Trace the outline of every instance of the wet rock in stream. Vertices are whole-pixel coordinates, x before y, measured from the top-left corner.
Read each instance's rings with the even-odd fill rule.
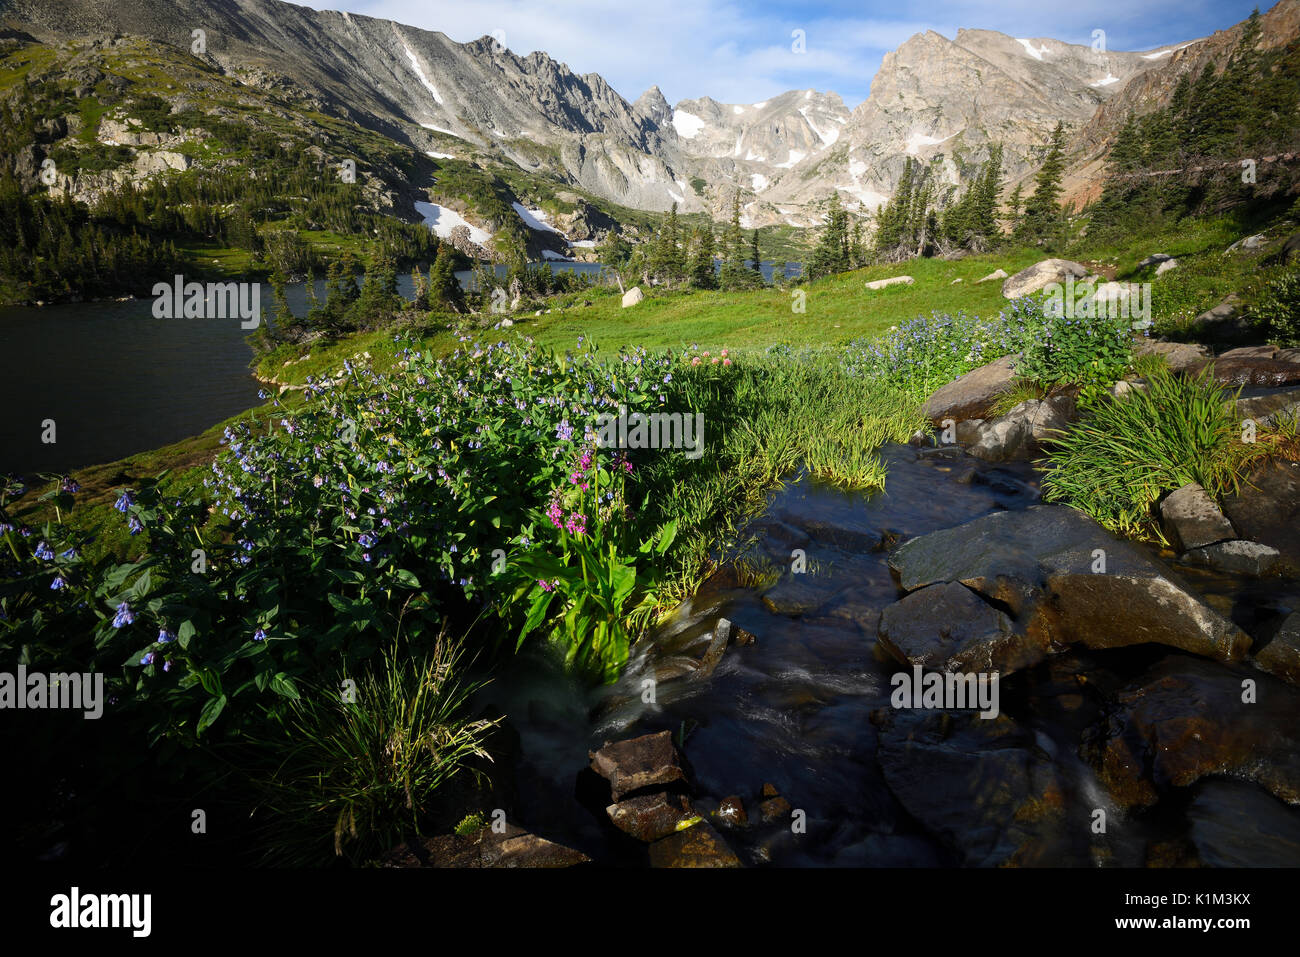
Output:
[[[1148,858],[1148,866],[1249,867],[1295,867],[1300,864],[1300,810],[1278,800],[1254,784],[1216,777],[1198,784],[1186,812],[1187,830],[1183,837],[1153,847]]]
[[[939,583],[916,590],[884,610],[880,620],[878,643],[898,662],[947,672],[996,671],[1004,675],[1034,664],[1046,656],[1047,651],[1042,643],[1016,631],[1009,617],[959,583]]]
[[[1088,831],[1081,821],[1068,828],[1064,785],[1050,758],[1039,749],[1032,734],[1004,714],[988,720],[969,712],[952,712],[882,709],[871,716],[879,731],[878,761],[890,791],[916,820],[958,854],[962,863],[971,866],[1055,866],[1081,858],[1077,844]]]
[[[501,832],[489,826],[468,835],[451,834],[424,839],[415,845],[402,845],[385,854],[380,866],[399,868],[564,868],[588,862],[590,858],[580,851],[542,838],[508,822]]]
[[[685,781],[685,774],[679,762],[670,731],[663,731],[615,743],[606,743],[604,747],[590,754],[592,770],[608,781],[614,800],[618,801],[625,795],[648,788],[670,785]]]
[[[1170,788],[1186,787],[1209,775],[1227,775],[1253,781],[1288,803],[1300,804],[1300,731],[1294,719],[1300,712],[1300,690],[1265,674],[1243,668],[1231,669],[1214,663],[1181,656],[1169,656],[1119,694],[1112,714],[1086,737],[1082,752],[1117,803],[1125,807],[1153,806]]]
[[[1238,660],[1250,646],[1250,637],[1208,605],[1167,568],[1128,543],[1114,538],[1083,513],[1065,506],[1039,505],[1020,511],[999,512],[906,542],[891,555],[889,564],[901,587],[908,591],[937,583],[959,582],[1006,609],[1023,632],[1058,646],[1078,643],[1095,650],[1151,642],[1222,660]]]

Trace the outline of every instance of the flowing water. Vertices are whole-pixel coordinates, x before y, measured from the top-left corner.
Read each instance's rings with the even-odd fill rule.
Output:
[[[590,786],[587,754],[604,743],[665,730],[672,732],[685,760],[695,808],[706,816],[731,794],[742,798],[752,826],[726,835],[746,864],[861,866],[930,866],[969,863],[934,831],[979,828],[1004,787],[996,768],[955,736],[952,751],[912,755],[907,727],[887,735],[872,720],[890,711],[891,675],[904,669],[874,651],[876,613],[902,595],[886,565],[892,544],[999,510],[1024,508],[1039,501],[1035,472],[1026,464],[992,466],[953,450],[887,446],[882,453],[888,467],[887,490],[875,495],[839,492],[803,478],[777,493],[752,527],[767,558],[788,570],[793,545],[807,553],[807,572],[746,587],[732,574],[720,574],[637,648],[619,683],[592,691],[574,683],[545,651],[528,652],[481,694],[485,709],[509,716],[519,738],[510,818],[548,838],[578,847],[601,862],[644,864],[645,847],[615,831],[602,809],[608,794]],[[1098,808],[1119,819],[1103,788],[1076,752],[1082,729],[1098,719],[1097,709],[1081,704],[1073,676],[1097,667],[1126,678],[1138,675],[1165,650],[1145,646],[1094,654],[1063,654],[1002,682],[1001,711],[1025,730],[1024,761],[1050,767],[1060,787],[1066,825],[1044,823],[1041,841],[1056,866],[1141,865],[1146,839],[1162,825],[1158,813],[1094,839],[1088,825]],[[703,679],[692,671],[720,615],[757,636],[754,644],[728,647],[717,669]],[[793,834],[788,816],[769,827],[755,826],[763,785],[770,784],[806,817],[806,832]],[[888,763],[900,774],[916,774],[929,827],[923,827],[895,798],[881,768]],[[1206,590],[1249,606],[1250,586],[1229,578],[1202,575],[1195,582]],[[646,678],[656,678],[654,704],[643,703]]]

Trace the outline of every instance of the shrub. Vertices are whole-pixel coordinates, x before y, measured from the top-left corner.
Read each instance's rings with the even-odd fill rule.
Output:
[[[1025,343],[1021,359],[1016,364],[1017,372],[1022,376],[1047,385],[1067,384],[1110,384],[1122,376],[1129,366],[1131,355],[1131,336],[1128,320],[1103,317],[1087,318],[1043,313],[1041,326]]]
[[[1266,324],[1272,337],[1286,345],[1300,345],[1300,269],[1293,269],[1270,282],[1252,309],[1253,316],[1259,321]]]

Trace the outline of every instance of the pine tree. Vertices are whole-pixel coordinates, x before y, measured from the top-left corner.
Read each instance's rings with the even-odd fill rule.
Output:
[[[1035,178],[1035,192],[1027,201],[1024,215],[1020,223],[1018,239],[1025,241],[1036,242],[1055,233],[1061,224],[1062,212],[1058,202],[1061,191],[1064,168],[1064,123],[1059,121],[1052,134],[1047,154]]]
[[[715,289],[719,285],[715,269],[715,249],[712,223],[708,223],[696,230],[693,242],[694,248],[690,266],[690,282],[693,287],[699,289]]]
[[[751,233],[750,254],[750,268],[757,277],[759,283],[763,282],[762,271],[762,263],[761,254],[759,246],[759,231],[755,229]]]
[[[723,259],[720,275],[720,284],[722,288],[730,290],[744,288],[749,284],[748,273],[744,263],[745,255],[740,223],[739,204],[739,190],[734,194],[731,220],[724,232],[722,253]]]
[[[429,272],[427,296],[431,307],[457,312],[464,311],[464,294],[454,272],[454,263],[449,244],[440,244],[437,256]],[[488,285],[480,285],[480,290],[487,292]]]
[[[828,206],[827,221],[804,274],[811,280],[836,273],[847,271],[849,264],[847,251],[848,241],[848,230],[847,215],[836,192],[832,196]]]
[[[417,263],[412,268],[411,276],[413,291],[413,306],[419,311],[427,311],[429,307],[427,282]]]

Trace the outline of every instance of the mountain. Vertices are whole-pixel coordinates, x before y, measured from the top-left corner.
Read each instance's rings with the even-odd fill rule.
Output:
[[[639,112],[596,74],[579,75],[540,51],[520,58],[488,36],[462,45],[439,33],[345,12],[317,11],[274,0],[170,0],[165,5],[145,0],[16,0],[4,22],[48,42],[118,33],[146,37],[191,51],[195,24],[202,24],[206,51],[196,55],[257,86],[295,87],[319,99],[323,108],[425,151],[456,153],[458,141],[528,170],[545,169],[572,184],[625,205],[645,209],[667,209],[675,200],[685,208],[702,208],[698,199],[690,200],[673,132],[665,137],[656,121]]]
[[[838,190],[849,205],[872,210],[890,198],[909,156],[935,166],[941,182],[955,186],[965,181],[965,173],[987,158],[991,143],[1004,143],[1004,175],[1012,181],[1034,170],[1055,123],[1082,124],[1131,77],[1151,68],[1154,62],[1137,53],[1103,52],[1046,38],[1015,38],[991,31],[962,29],[952,41],[933,31],[917,34],[884,57],[867,99],[851,113],[831,148],[810,154],[772,182],[762,198],[774,208],[808,206]]]
[[[826,199],[837,192],[856,210],[874,210],[893,193],[908,157],[932,165],[940,181],[955,187],[986,157],[992,142],[1004,144],[1004,176],[1008,186],[1033,174],[1058,120],[1070,127],[1071,164],[1066,195],[1085,199],[1099,188],[1104,153],[1129,110],[1154,108],[1179,76],[1231,48],[1236,28],[1143,53],[1111,51],[1044,38],[1019,38],[988,30],[963,29],[951,40],[931,30],[915,35],[884,57],[867,99],[850,112],[835,92],[791,91],[751,104],[726,104],[704,96],[669,105],[656,85],[630,104],[598,74],[578,74],[541,51],[519,57],[488,36],[462,45],[439,33],[345,12],[317,11],[272,0],[16,0],[1,22],[50,42],[116,33],[147,37],[189,52],[196,23],[205,31],[206,49],[196,56],[250,87],[298,92],[325,114],[342,117],[434,158],[455,157],[489,168],[522,170],[635,210],[699,212],[725,216],[735,190],[742,192],[743,225],[818,225]],[[1264,18],[1269,43],[1295,33],[1300,0],[1281,0]]]

